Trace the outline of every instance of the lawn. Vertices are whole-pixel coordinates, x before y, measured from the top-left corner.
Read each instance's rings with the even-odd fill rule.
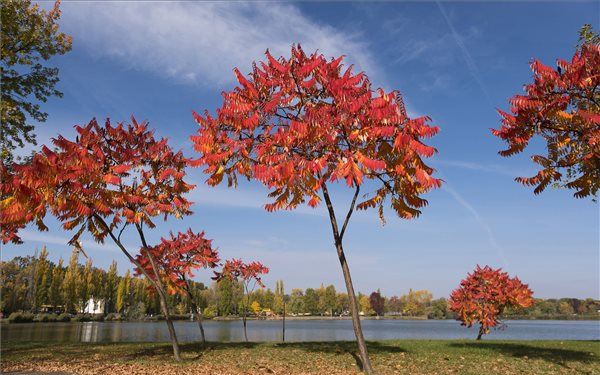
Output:
[[[170,344],[166,343],[70,344],[42,343],[19,343],[3,342],[1,349],[1,372],[24,371],[64,371],[79,374],[125,374],[129,375],[146,374],[201,375],[270,374],[313,375],[332,374],[360,374],[360,367],[354,342],[298,343],[210,343],[203,349],[197,344],[182,344],[182,362],[178,363],[172,360]],[[479,342],[459,340],[391,340],[368,342],[369,349],[374,367],[380,374],[470,374],[474,375],[493,374],[600,374],[600,341],[483,341]]]

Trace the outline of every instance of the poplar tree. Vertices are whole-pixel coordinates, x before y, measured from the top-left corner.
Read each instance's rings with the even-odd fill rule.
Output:
[[[78,261],[79,251],[75,248],[72,253],[70,258],[69,263],[65,272],[64,279],[61,288],[63,299],[65,306],[66,312],[75,313],[75,308],[77,301],[77,285],[79,277],[79,266]]]
[[[59,259],[58,264],[53,268],[52,273],[52,277],[50,285],[49,294],[50,303],[53,307],[53,311],[56,311],[56,308],[63,305],[62,300],[61,290],[61,286],[63,283],[64,274],[63,273],[63,259]]]

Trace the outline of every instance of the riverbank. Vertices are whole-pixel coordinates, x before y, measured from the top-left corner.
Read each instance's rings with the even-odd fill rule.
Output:
[[[357,360],[356,348],[354,342],[256,343],[209,343],[204,349],[198,344],[182,344],[182,362],[173,362],[171,347],[168,343],[67,344],[47,343],[25,343],[3,342],[0,350],[2,372],[29,371],[46,371],[69,372],[83,375],[118,374],[134,375],[151,373],[158,375],[192,374],[197,375],[278,374],[301,375],[341,374],[360,375],[360,364]],[[600,345],[598,341],[490,341],[444,340],[390,340],[386,341],[370,341],[368,345],[374,367],[381,374],[459,374],[469,375],[490,374],[600,374]]]

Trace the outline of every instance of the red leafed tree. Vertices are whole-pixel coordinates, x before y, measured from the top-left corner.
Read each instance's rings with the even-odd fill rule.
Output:
[[[344,69],[342,64],[343,56],[329,60],[316,53],[307,56],[299,46],[293,46],[291,57],[276,59],[266,51],[267,62],[255,63],[248,79],[238,69],[234,69],[239,85],[233,91],[223,93],[224,102],[214,117],[206,110],[203,116],[193,113],[199,126],[198,135],[191,137],[200,156],[199,162],[210,176],[206,183],[217,186],[226,175],[229,186],[236,185],[238,175],[260,181],[269,189],[272,202],[265,205],[267,211],[290,210],[305,202],[313,208],[324,200],[329,214],[335,245],[349,296],[354,328],[364,369],[368,374],[373,372],[368,356],[358,314],[358,308],[348,265],[343,249],[343,237],[354,209],[378,208],[382,222],[384,205],[388,204],[402,218],[415,218],[428,202],[419,195],[441,185],[441,180],[432,177],[433,169],[424,164],[422,158],[432,156],[437,150],[422,143],[422,138],[434,136],[439,128],[427,125],[428,117],[411,119],[407,116],[399,92],[372,91],[371,83],[364,73],[353,74],[351,66]],[[342,180],[355,192],[343,222],[339,223],[330,197],[329,184]],[[366,195],[358,202],[361,188],[367,179],[372,181],[373,192]]]
[[[245,341],[248,342],[247,331],[247,311],[250,305],[250,296],[257,285],[264,288],[264,285],[261,280],[262,276],[268,273],[270,270],[259,262],[244,263],[241,259],[233,259],[231,260],[226,260],[222,270],[219,272],[215,272],[215,276],[214,279],[218,281],[225,278],[231,280],[241,282],[244,288],[245,300],[242,307],[242,313]]]
[[[175,237],[172,232],[169,239],[161,238],[161,243],[148,249],[148,251],[140,252],[136,257],[137,262],[144,270],[136,268],[136,275],[147,274],[155,277],[152,264],[152,260],[159,272],[160,280],[166,284],[168,293],[185,295],[188,299],[192,308],[196,312],[198,324],[201,335],[202,343],[206,343],[205,334],[202,323],[203,314],[192,293],[190,282],[190,278],[194,276],[193,270],[201,268],[216,268],[220,260],[218,253],[211,245],[212,241],[204,238],[204,232],[196,233],[189,229],[186,233],[179,232]]]
[[[59,220],[65,230],[74,230],[75,233],[69,243],[78,248],[80,236],[87,231],[101,244],[109,236],[134,265],[140,268],[158,292],[162,311],[166,318],[176,359],[179,359],[179,348],[168,310],[164,285],[160,281],[159,274],[145,238],[144,228],[154,228],[153,218],[160,215],[165,219],[172,214],[177,217],[190,214],[190,202],[183,196],[194,187],[184,181],[185,169],[191,162],[180,152],[173,152],[165,139],[156,140],[146,123],[139,124],[132,118],[132,124],[111,126],[109,119],[102,127],[94,119],[86,126],[75,126],[78,136],[73,141],[60,136],[53,140],[55,151],[43,146],[41,152],[34,155],[29,165],[13,165],[10,172],[2,166],[2,213],[0,220],[3,241],[19,242],[17,231],[33,220],[42,231],[46,229],[43,220],[48,212]],[[121,235],[127,227],[134,227],[141,241],[141,252],[147,254],[152,264],[152,274],[142,267],[121,241]]]
[[[534,193],[539,194],[550,184],[575,190],[574,197],[581,198],[596,195],[600,184],[600,45],[595,37],[595,42],[583,40],[583,44],[577,49],[571,61],[558,60],[556,70],[534,59],[531,65],[534,76],[534,83],[525,86],[526,95],[516,95],[510,99],[511,108],[510,113],[499,110],[502,120],[501,129],[491,129],[493,134],[508,143],[508,149],[498,152],[502,156],[510,156],[522,152],[534,136],[540,136],[547,143],[547,155],[533,155],[532,160],[542,168],[535,176],[515,178],[519,183],[530,186],[535,186]],[[584,38],[584,28],[581,33]]]
[[[385,299],[381,295],[380,291],[379,290],[375,292],[370,293],[369,300],[372,309],[374,310],[378,317],[384,315],[385,303]]]
[[[478,264],[476,269],[460,282],[460,287],[453,291],[448,302],[449,308],[457,313],[462,325],[470,327],[477,321],[480,325],[477,340],[480,340],[482,336],[489,333],[490,329],[499,323],[498,316],[507,308],[525,308],[533,305],[532,291],[516,277],[510,278],[508,274],[500,269],[495,270],[486,265],[483,269]]]

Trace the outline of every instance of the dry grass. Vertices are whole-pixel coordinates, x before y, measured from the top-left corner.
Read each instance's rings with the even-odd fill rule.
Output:
[[[355,344],[351,342],[335,342],[313,343],[209,343],[205,349],[196,344],[182,344],[182,362],[173,362],[170,344],[164,343],[70,344],[42,343],[2,343],[1,354],[1,372],[26,371],[62,371],[84,375],[93,374],[120,374],[193,375],[282,374],[296,375],[347,374],[360,374],[360,363],[357,356]],[[461,374],[468,375],[499,374],[503,375],[572,374],[600,375],[600,341],[485,341],[481,342],[450,340],[395,340],[369,342],[369,349],[374,367],[380,374]]]

